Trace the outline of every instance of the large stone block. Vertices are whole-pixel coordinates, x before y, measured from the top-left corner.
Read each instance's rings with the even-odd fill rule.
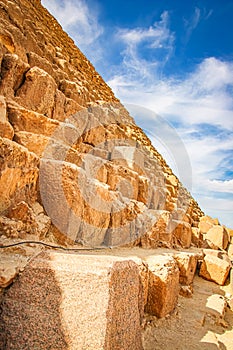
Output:
[[[138,266],[133,261],[117,257],[69,254],[50,252],[52,253],[42,253],[31,261],[19,278],[6,293],[3,301],[0,326],[1,330],[1,347],[9,350],[56,349],[76,350],[81,349],[95,350],[102,349],[110,350],[115,349],[142,350],[140,318],[142,303],[142,296]]]
[[[36,112],[44,114],[51,118],[54,105],[55,94],[57,86],[54,80],[48,73],[41,69],[37,67],[33,67],[26,73],[25,77],[25,81],[22,85],[17,91],[17,96],[20,102],[23,106]]]
[[[179,293],[179,270],[176,262],[171,256],[165,256],[160,255],[156,256],[151,256],[146,259],[146,261],[148,264],[149,273],[148,294],[148,298],[146,308],[146,312],[152,315],[159,317],[163,317],[172,312],[176,305]]]
[[[214,225],[213,227],[209,229],[209,230],[204,237],[207,241],[209,245],[212,249],[226,249],[229,242],[229,236],[227,230],[222,226],[218,225]]]
[[[23,200],[27,202],[33,202],[37,197],[37,188],[36,188],[39,170],[38,168],[39,164],[39,160],[37,156],[29,151],[25,148],[12,141],[5,138],[0,138],[0,154],[2,161],[0,161],[0,191],[1,195],[0,202],[0,212],[4,211],[11,205]]]
[[[221,259],[218,257],[211,255],[206,255],[201,265],[201,268],[199,274],[202,277],[208,280],[213,281],[220,285],[224,285],[229,273],[230,269],[231,269],[231,265],[228,261]]]
[[[193,281],[194,276],[196,271],[197,263],[197,256],[193,253],[189,253],[181,252],[183,253],[175,254],[174,257],[178,265],[180,271],[180,275],[179,280],[181,284],[186,285],[190,285]]]
[[[207,233],[209,230],[210,229],[215,225],[219,225],[219,223],[218,219],[215,218],[215,219],[211,217],[206,215],[207,216],[202,216],[200,219],[198,226],[201,233]]]
[[[29,69],[29,65],[21,60],[18,55],[14,54],[6,53],[8,54],[5,54],[2,61],[1,70],[0,92],[2,94],[9,97],[14,97],[15,93],[22,83],[24,76],[25,72]]]
[[[192,233],[191,226],[190,224],[184,221],[174,220],[173,219],[172,225],[175,226],[175,229],[173,230],[174,240],[176,244],[180,245],[185,248],[189,248],[191,244]]]

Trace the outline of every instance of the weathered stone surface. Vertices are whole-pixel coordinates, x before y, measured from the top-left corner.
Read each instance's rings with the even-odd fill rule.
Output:
[[[24,74],[26,73],[29,68],[28,64],[21,60],[19,56],[15,54],[8,53],[3,56],[3,58],[1,68],[0,92],[0,94],[1,94],[8,97],[14,97],[15,94],[22,83],[24,78]]]
[[[19,144],[25,147],[31,152],[35,153],[37,156],[42,157],[45,149],[51,139],[46,136],[29,132],[25,131],[20,131],[16,133],[15,132],[14,140]]]
[[[201,265],[201,268],[199,274],[202,277],[208,280],[213,281],[220,285],[224,285],[227,278],[232,265],[228,262],[224,260],[214,256],[210,255],[206,255]]]
[[[8,139],[0,138],[0,153],[1,157],[0,166],[0,191],[1,195],[0,202],[0,213],[6,210],[11,205],[25,199],[26,202],[34,202],[37,196],[37,188],[36,188],[39,170],[38,168],[39,160],[36,155],[27,151],[27,149]]]
[[[43,70],[37,67],[32,67],[26,74],[25,81],[22,86],[18,89],[16,94],[21,105],[36,112],[44,114],[49,117],[51,117],[54,104],[54,98],[56,90],[56,84],[53,78],[47,73]]]
[[[179,295],[180,295],[187,298],[191,298],[193,294],[193,290],[192,286],[188,285],[181,285],[180,288]]]
[[[34,235],[38,239],[44,239],[50,227],[51,223],[51,219],[44,214],[43,210],[37,215],[30,206],[26,202],[22,201],[11,207],[7,212],[7,217],[3,216],[0,217],[0,235],[3,234],[7,237],[12,238],[25,238],[29,235]],[[40,205],[36,201],[33,206]]]
[[[213,226],[214,225],[219,225],[219,223],[218,219],[214,219],[209,216],[202,216],[200,219],[200,221],[198,226],[201,233],[207,233]]]
[[[171,246],[172,244],[171,218],[171,216],[170,212],[166,211],[162,211],[157,210],[159,211],[152,211],[152,215],[154,215],[154,223],[150,229],[146,231],[144,235],[141,238],[141,246],[144,248],[149,248],[147,247],[155,248],[159,245]]]
[[[13,281],[18,273],[17,269],[13,266],[7,267],[1,266],[0,269],[0,286],[1,288],[5,288],[9,286]]]
[[[174,256],[173,256],[177,263],[179,268],[180,273],[179,278],[179,282],[184,285],[190,285],[193,281],[194,276],[196,271],[197,263],[197,259],[198,261],[196,254],[192,253],[191,253],[181,252],[183,253],[174,254]]]
[[[174,242],[177,243],[183,247],[185,248],[189,248],[191,244],[191,239],[192,235],[191,226],[189,223],[182,221],[173,220],[173,226],[175,226],[175,228],[173,232],[174,238]]]
[[[142,295],[138,267],[133,261],[117,257],[64,254],[51,252],[41,254],[31,261],[22,274],[5,295],[1,316],[1,343],[4,348],[15,350],[28,349],[68,349],[72,350],[83,349],[97,350],[102,349],[126,349],[137,350],[142,349],[140,323],[141,301]]]
[[[191,227],[191,241],[195,246],[199,247],[201,244],[203,235],[202,237],[202,234],[200,232],[199,228],[195,227]]]
[[[7,106],[8,116],[9,120],[14,128],[15,132],[23,131],[30,132],[36,134],[41,134],[45,136],[51,136],[59,126],[60,124],[59,122],[48,118],[42,114],[26,109],[19,105],[14,102],[9,102]]]
[[[177,302],[179,291],[179,270],[176,261],[172,257],[159,255],[157,256],[151,256],[146,259],[146,261],[148,264],[149,274],[148,295],[148,299],[146,307],[146,312],[152,315],[159,317],[163,317],[170,313],[175,307]]]
[[[209,296],[206,303],[206,307],[205,322],[208,321],[208,317],[209,318],[213,320],[215,324],[225,326],[225,323],[224,318],[227,306],[227,304],[225,299],[223,296],[216,294],[212,294],[214,295]]]
[[[213,249],[226,249],[229,242],[229,236],[226,230],[223,226],[218,225],[214,225],[213,227],[209,229],[207,233],[205,234],[204,239],[208,242],[209,246]]]
[[[205,256],[209,255],[217,257],[228,262],[229,263],[231,263],[231,261],[230,257],[229,257],[227,252],[222,250],[220,251],[221,250],[209,249],[203,249],[203,252]]]
[[[14,133],[14,131],[11,125],[8,121],[6,115],[6,104],[4,96],[0,96],[0,137],[9,138],[9,139],[13,139]]]

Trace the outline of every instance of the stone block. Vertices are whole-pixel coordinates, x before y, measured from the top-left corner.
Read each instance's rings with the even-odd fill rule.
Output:
[[[30,152],[25,148],[12,141],[5,138],[0,138],[0,157],[5,161],[0,163],[0,191],[1,195],[0,200],[0,213],[8,209],[11,205],[23,200],[27,202],[34,202],[37,196],[37,182],[39,170],[38,168],[39,164],[39,158],[34,154]]]
[[[205,241],[206,239],[209,245],[212,249],[226,249],[229,242],[229,236],[226,230],[223,226],[217,225],[215,225],[211,228],[210,228],[204,237]]]
[[[231,260],[229,256],[228,257],[228,253],[222,250],[223,251],[212,249],[203,249],[203,252],[204,256],[209,255],[211,255],[217,257],[230,263],[231,265]]]
[[[191,244],[191,239],[192,235],[191,226],[189,223],[182,221],[177,220],[173,220],[172,222],[173,228],[175,225],[173,232],[175,243],[185,248],[189,248]]]
[[[199,231],[200,229],[201,234],[205,234],[215,225],[219,225],[219,223],[218,219],[215,218],[215,219],[209,216],[202,216],[199,221],[198,225]]]
[[[225,326],[225,323],[224,318],[227,306],[227,303],[224,297],[220,295],[216,294],[212,294],[214,295],[209,296],[206,303],[205,322],[209,320],[208,319],[212,320],[215,324],[220,325],[218,324]]]
[[[14,97],[15,93],[22,83],[23,81],[25,72],[29,69],[29,65],[23,61],[22,61],[18,55],[14,54],[6,53],[8,54],[5,54],[2,61],[1,70],[0,92],[2,94],[9,97]]]
[[[229,273],[231,267],[230,263],[224,260],[214,256],[210,255],[206,255],[201,265],[201,269],[200,270],[199,275],[205,279],[212,281],[220,285],[224,285]]]
[[[4,137],[9,139],[13,139],[14,134],[14,130],[10,123],[8,121],[6,114],[6,103],[5,98],[4,96],[0,96],[0,137]]]
[[[176,254],[174,255],[174,259],[176,260],[180,272],[179,281],[182,285],[190,285],[193,281],[194,276],[196,271],[198,257],[195,254],[182,252],[183,253]]]
[[[136,263],[127,259],[107,256],[67,254],[54,252],[42,253],[32,260],[11,288],[7,290],[3,300],[0,326],[1,330],[0,345],[7,350],[36,349],[68,349],[73,350],[82,349],[95,350],[104,349],[108,350],[117,349],[142,350],[140,318],[142,303],[142,297],[138,267]]]
[[[57,86],[54,80],[48,73],[41,69],[37,67],[33,67],[27,72],[25,76],[25,80],[21,87],[17,90],[17,94],[18,99],[23,106],[36,112],[44,114],[51,118],[53,109],[54,103],[55,94]]]
[[[179,270],[176,261],[172,257],[168,256],[159,255],[157,256],[151,256],[145,259],[148,264],[149,275],[148,288],[148,297],[147,304],[145,309],[148,314],[154,315],[158,317],[164,317],[168,314],[173,311],[176,305],[179,293]]]

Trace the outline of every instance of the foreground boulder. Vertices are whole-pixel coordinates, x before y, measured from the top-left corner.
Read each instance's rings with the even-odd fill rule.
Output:
[[[218,284],[220,285],[224,285],[228,276],[229,272],[231,268],[231,263],[216,256],[209,254],[204,257],[203,263],[202,261],[200,272],[200,276],[208,280],[213,281]]]
[[[179,293],[179,270],[176,262],[171,256],[165,256],[159,255],[157,256],[151,256],[146,259],[146,261],[148,264],[149,273],[148,294],[148,298],[146,307],[145,311],[150,314],[159,317],[164,317],[171,312],[172,312],[176,305]]]
[[[229,241],[229,236],[227,231],[223,226],[217,225],[213,225],[213,227],[209,229],[205,236],[204,237],[212,249],[226,249],[228,245]]]
[[[84,349],[121,349],[142,350],[141,338],[140,317],[142,315],[143,299],[138,267],[135,262],[117,257],[64,254],[52,252],[54,253],[41,253],[38,257],[33,259],[19,278],[6,293],[2,306],[2,313],[0,317],[0,348],[12,350],[33,349],[67,349],[71,350]]]

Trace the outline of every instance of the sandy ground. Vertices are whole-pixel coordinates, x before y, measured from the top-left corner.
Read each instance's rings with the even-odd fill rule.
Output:
[[[225,295],[230,287],[220,287],[214,283],[206,281],[196,275],[194,280],[193,289],[193,296],[190,298],[180,296],[178,304],[172,315],[162,319],[158,319],[155,317],[146,317],[145,326],[143,333],[144,350],[155,350],[159,349],[170,350],[189,350],[193,349],[208,350],[213,350],[222,349],[233,350],[233,313],[228,306],[223,322],[219,321],[214,317],[213,312],[206,307],[207,299],[213,294]]]

